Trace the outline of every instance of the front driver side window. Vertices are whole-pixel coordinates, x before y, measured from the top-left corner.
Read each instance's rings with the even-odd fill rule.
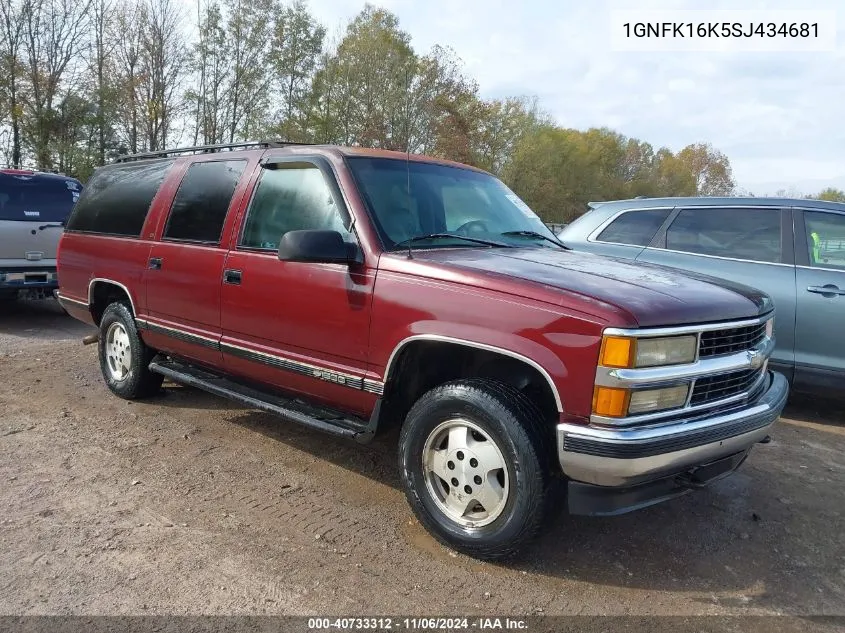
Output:
[[[348,240],[349,219],[339,208],[321,172],[315,165],[308,163],[282,163],[264,169],[247,213],[245,225],[239,245],[244,248],[276,250],[280,239],[285,232],[296,230],[337,230]]]

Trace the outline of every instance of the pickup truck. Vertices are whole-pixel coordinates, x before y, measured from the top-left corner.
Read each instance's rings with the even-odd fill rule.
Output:
[[[129,399],[155,396],[166,377],[328,433],[365,443],[390,427],[397,429],[399,474],[410,506],[422,524],[444,544],[480,559],[512,556],[542,529],[545,510],[564,499],[571,514],[614,515],[684,494],[736,470],[756,443],[765,442],[788,397],[786,380],[767,366],[774,345],[772,300],[762,292],[699,275],[573,251],[558,240],[518,196],[494,176],[468,166],[428,157],[379,150],[279,143],[248,143],[172,150],[126,157],[96,170],[69,219],[59,247],[59,299],[70,314],[98,327],[98,355],[105,383],[116,396]]]

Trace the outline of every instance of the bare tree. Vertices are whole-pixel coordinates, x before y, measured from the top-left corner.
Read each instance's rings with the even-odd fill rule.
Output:
[[[198,42],[194,44],[189,59],[190,68],[198,80],[196,88],[187,92],[186,96],[195,103],[194,139],[195,145],[201,136],[203,144],[223,143],[226,125],[226,87],[230,73],[230,61],[226,48],[226,36],[220,4],[217,0],[212,0],[205,4],[204,12],[198,2],[199,32]]]
[[[145,0],[141,8],[139,63],[141,72],[138,77],[138,91],[141,97],[140,108],[147,147],[153,151],[167,146],[168,134],[173,130],[180,105],[180,81],[184,73],[186,54],[181,8],[175,0]]]
[[[269,108],[269,75],[265,61],[269,47],[271,28],[270,16],[274,0],[225,0],[228,15],[226,48],[231,54],[231,70],[229,76],[227,118],[227,134],[229,142],[249,138],[257,128],[262,127]]]
[[[23,4],[21,0],[5,2],[0,2],[0,16],[2,20],[0,36],[0,72],[3,78],[0,84],[7,104],[12,131],[11,148],[11,166],[16,167],[21,167],[21,118],[20,85],[22,68],[20,62],[24,33],[24,17]]]
[[[139,85],[142,73],[141,64],[142,33],[140,27],[143,15],[142,7],[133,0],[123,0],[116,8],[114,15],[114,26],[117,37],[116,41],[115,58],[117,69],[116,78],[118,94],[117,126],[128,151],[136,154],[139,150],[142,142],[139,129],[141,116],[140,107]]]
[[[111,118],[107,109],[107,105],[111,101],[113,77],[109,71],[109,62],[115,47],[112,24],[114,4],[114,0],[92,0],[91,9],[91,47],[90,64],[94,81],[93,91],[96,102],[96,132],[97,136],[96,153],[98,164],[105,164],[107,133]]]

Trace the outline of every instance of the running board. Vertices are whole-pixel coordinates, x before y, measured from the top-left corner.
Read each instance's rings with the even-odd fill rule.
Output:
[[[380,407],[377,406],[373,416],[369,422],[362,419],[354,418],[333,410],[251,387],[230,379],[175,360],[158,357],[149,364],[150,371],[160,374],[177,383],[198,388],[213,394],[239,402],[248,406],[275,414],[289,421],[338,436],[351,438],[361,443],[368,443],[374,435]]]

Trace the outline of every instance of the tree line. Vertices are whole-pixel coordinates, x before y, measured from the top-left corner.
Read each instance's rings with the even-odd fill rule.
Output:
[[[424,53],[414,50],[410,36],[391,12],[368,4],[336,35],[316,20],[303,0],[198,0],[191,6],[177,0],[3,0],[0,4],[0,163],[68,173],[85,181],[95,167],[124,154],[175,147],[261,139],[367,146],[429,154],[475,165],[498,175],[548,222],[566,222],[584,211],[587,201],[639,196],[731,194],[735,186],[728,157],[706,143],[693,144],[675,153],[606,128],[582,130],[561,127],[530,97],[485,98],[452,49],[439,45]]]

